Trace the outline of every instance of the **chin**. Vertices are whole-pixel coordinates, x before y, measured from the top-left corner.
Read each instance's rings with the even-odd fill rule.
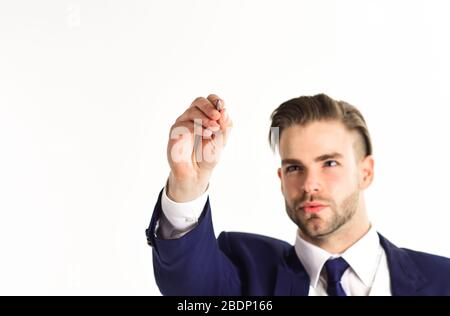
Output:
[[[308,237],[312,239],[319,240],[326,240],[330,235],[330,233],[326,231],[312,231],[314,232],[308,231],[307,234]]]
[[[330,234],[330,228],[322,222],[320,223],[316,223],[308,222],[302,227],[304,227],[303,231],[309,236],[314,238],[318,238],[325,237]]]

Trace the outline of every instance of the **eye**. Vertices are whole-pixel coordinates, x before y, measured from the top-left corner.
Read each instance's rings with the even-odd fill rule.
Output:
[[[324,165],[326,167],[335,167],[339,165],[337,161],[333,160],[329,160],[325,162]]]
[[[291,173],[297,171],[301,171],[301,167],[296,165],[291,165],[293,166],[288,166],[286,169],[286,173]]]

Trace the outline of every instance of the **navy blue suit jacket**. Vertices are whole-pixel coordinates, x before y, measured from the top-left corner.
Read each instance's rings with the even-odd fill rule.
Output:
[[[182,238],[171,240],[164,240],[155,237],[155,227],[162,211],[160,193],[150,225],[146,232],[148,242],[153,248],[153,263],[156,282],[162,294],[186,296],[195,295],[240,295],[261,296],[284,295],[308,295],[310,280],[295,251],[293,246],[283,241],[259,235],[243,233],[230,233],[224,232],[216,239],[213,229],[209,199],[205,206],[198,225]],[[450,259],[397,247],[380,235],[380,242],[386,252],[391,280],[391,290],[393,295],[450,295]]]

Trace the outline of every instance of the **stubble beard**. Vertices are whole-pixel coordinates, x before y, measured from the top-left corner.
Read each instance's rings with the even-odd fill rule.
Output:
[[[320,240],[326,239],[333,235],[353,218],[357,211],[359,200],[359,190],[356,189],[339,205],[332,199],[321,198],[317,196],[307,196],[298,201],[294,202],[292,208],[285,199],[286,210],[290,218],[299,228],[302,234],[311,239]],[[331,215],[327,216],[319,213],[306,214],[298,207],[306,201],[319,201],[328,205],[329,210],[325,211]]]

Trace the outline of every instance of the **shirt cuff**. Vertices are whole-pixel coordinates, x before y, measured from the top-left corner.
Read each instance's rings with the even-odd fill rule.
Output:
[[[179,238],[190,231],[196,226],[204,208],[208,198],[209,191],[208,189],[199,197],[192,201],[182,203],[178,203],[172,200],[167,196],[166,187],[165,187],[162,194],[161,203],[163,215],[158,224],[159,228],[157,230],[161,235],[162,238],[167,239]]]

